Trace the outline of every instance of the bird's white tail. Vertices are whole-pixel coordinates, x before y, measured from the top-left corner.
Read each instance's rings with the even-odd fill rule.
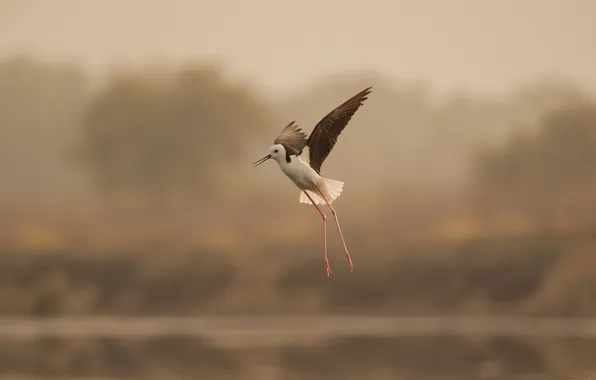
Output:
[[[344,183],[343,182],[327,178],[323,178],[323,184],[319,186],[325,197],[329,202],[331,205],[334,200],[338,198],[342,192]],[[326,203],[324,199],[316,192],[305,190],[308,194],[315,202],[317,204],[325,205]],[[299,196],[299,203],[312,204],[308,197],[302,191]]]

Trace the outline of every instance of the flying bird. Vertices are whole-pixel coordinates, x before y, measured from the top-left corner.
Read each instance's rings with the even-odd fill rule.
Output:
[[[317,206],[327,204],[333,214],[348,262],[349,270],[353,271],[353,263],[345,242],[338,219],[337,213],[331,204],[339,197],[343,190],[343,182],[321,176],[321,166],[335,145],[339,136],[356,112],[368,97],[372,87],[368,87],[352,97],[327,114],[315,127],[308,138],[294,121],[286,125],[270,147],[267,155],[254,163],[255,167],[270,159],[275,160],[284,174],[300,189],[299,202],[313,205],[320,214],[323,220],[324,242],[324,260],[327,276],[330,277],[331,271],[327,254],[327,241],[326,214]],[[301,154],[306,146],[308,150],[308,161],[303,160]]]

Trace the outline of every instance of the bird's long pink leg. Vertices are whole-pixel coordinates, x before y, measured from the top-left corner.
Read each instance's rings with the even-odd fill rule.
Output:
[[[326,216],[306,191],[303,191],[323,218],[324,230],[324,259],[326,270],[327,277],[329,278],[331,274],[331,271],[328,259],[327,252],[327,241],[326,220]]]
[[[339,233],[345,252],[348,262],[348,266],[350,271],[354,270],[353,269],[353,265],[351,257],[346,245],[341,229],[335,209],[334,209],[326,198],[323,193],[317,185],[317,188],[319,192],[319,193],[325,201],[331,210],[335,220]]]

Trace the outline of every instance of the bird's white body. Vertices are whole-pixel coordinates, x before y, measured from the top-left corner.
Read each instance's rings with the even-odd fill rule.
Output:
[[[269,153],[273,159],[277,162],[282,172],[301,190],[307,191],[316,204],[326,204],[325,199],[321,198],[320,191],[324,196],[330,204],[340,195],[343,190],[343,182],[325,178],[320,175],[306,162],[299,155],[290,155],[288,161],[284,147],[280,144],[276,144],[270,148]],[[300,203],[312,204],[308,197],[301,191],[299,198]]]
[[[300,190],[316,190],[315,185],[320,184],[322,179],[322,177],[317,173],[299,156],[290,156],[290,162],[288,163],[286,159],[278,160],[279,167],[296,185]]]

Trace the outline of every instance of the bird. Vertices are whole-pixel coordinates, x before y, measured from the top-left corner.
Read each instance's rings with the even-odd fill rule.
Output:
[[[317,123],[308,137],[297,124],[295,120],[288,123],[274,140],[268,151],[267,155],[253,163],[254,168],[271,159],[277,162],[282,172],[301,190],[298,201],[303,204],[312,204],[321,216],[323,223],[324,247],[324,261],[327,279],[332,275],[327,253],[327,216],[318,205],[327,205],[330,209],[335,221],[343,246],[348,263],[348,267],[351,273],[354,266],[339,223],[337,213],[332,204],[343,191],[344,182],[321,176],[321,167],[335,145],[339,136],[350,121],[358,109],[364,104],[372,90],[372,85],[361,91],[344,102],[328,113]],[[305,148],[308,148],[307,162],[302,158],[302,154]]]

